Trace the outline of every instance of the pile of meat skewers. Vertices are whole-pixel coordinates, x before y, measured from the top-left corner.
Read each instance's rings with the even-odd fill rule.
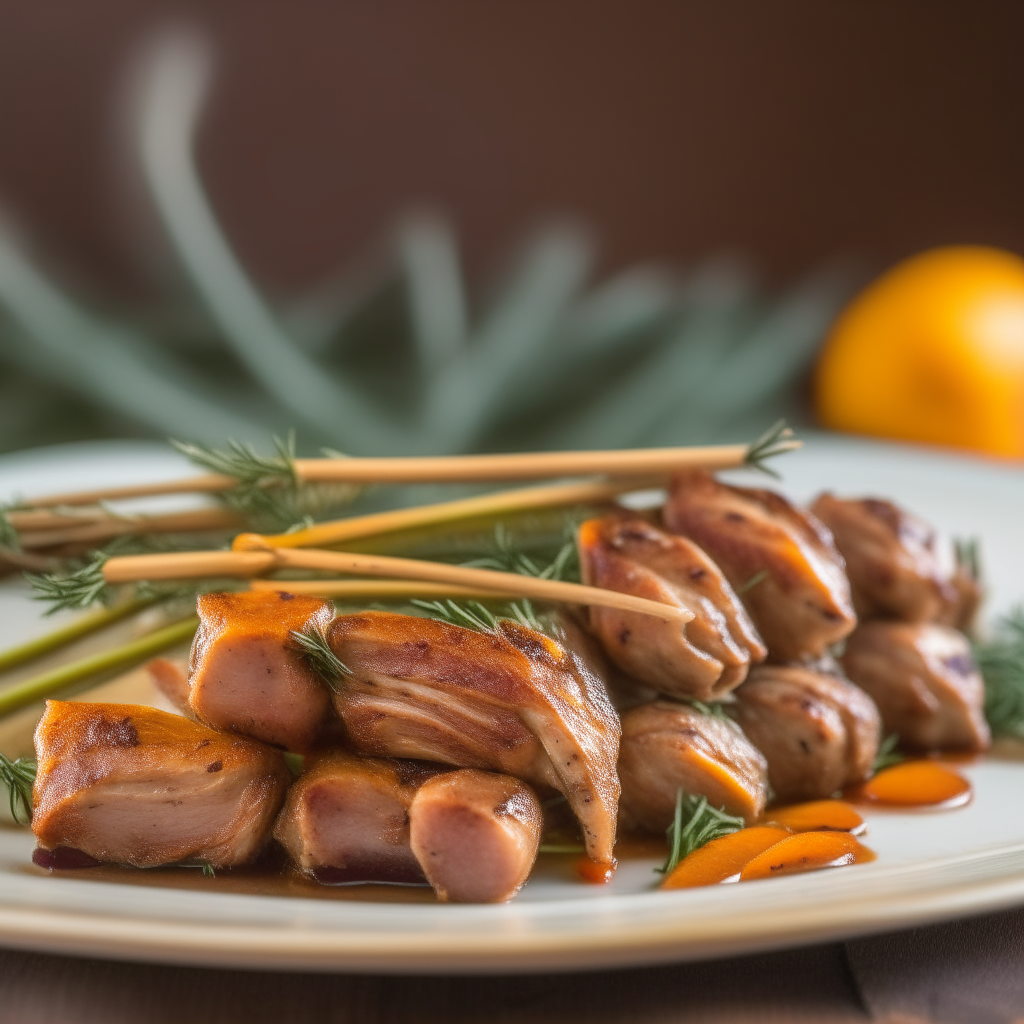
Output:
[[[977,583],[965,572],[943,573],[930,528],[889,502],[820,496],[808,512],[771,491],[727,486],[703,471],[676,476],[665,507],[651,515],[619,510],[579,526],[577,540],[583,583],[687,608],[695,617],[684,626],[639,613],[603,608],[553,615],[542,632],[507,618],[485,632],[419,616],[373,611],[336,615],[332,604],[310,597],[266,590],[202,595],[197,605],[201,623],[186,675],[169,662],[154,662],[151,673],[182,714],[139,706],[50,701],[37,729],[33,829],[37,838],[36,862],[48,868],[106,862],[142,867],[188,862],[228,868],[253,862],[274,841],[297,870],[323,883],[374,881],[430,884],[443,901],[493,902],[511,899],[530,875],[545,827],[543,805],[560,795],[576,820],[589,859],[610,873],[617,829],[662,834],[670,824],[681,789],[753,824],[770,798],[782,803],[821,798],[868,778],[883,734],[897,733],[907,749],[986,749],[982,682],[963,633],[981,600]],[[283,752],[305,755],[300,775],[293,779]]]

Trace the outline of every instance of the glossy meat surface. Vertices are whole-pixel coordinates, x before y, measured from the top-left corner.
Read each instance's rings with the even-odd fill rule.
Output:
[[[305,752],[311,749],[330,709],[329,689],[296,650],[289,634],[311,625],[325,631],[334,616],[333,605],[318,599],[272,591],[245,591],[236,593],[211,593],[198,596],[197,609],[201,623],[191,651],[189,704],[196,716],[205,724],[256,738],[290,751]]]
[[[780,495],[768,490],[732,487],[719,483],[708,473],[697,471],[676,476],[663,514],[666,527],[695,541],[717,564],[740,597],[768,649],[771,661],[784,662],[820,656],[828,646],[849,634],[857,623],[842,559],[827,528],[813,516],[794,507]]]
[[[940,566],[935,550],[935,532],[928,524],[891,502],[874,498],[840,499],[826,492],[818,497],[811,508],[833,533],[837,547],[845,560],[856,612],[863,618],[893,618],[913,622],[931,621],[945,614],[952,614],[958,602],[958,595]]]
[[[412,850],[441,901],[472,903],[505,902],[513,898],[525,882],[536,859],[542,831],[541,805],[530,787],[513,777],[470,769],[465,769],[436,776],[419,787],[409,810]]]
[[[461,767],[493,769],[537,785],[553,787],[566,796],[583,829],[589,855],[598,862],[611,862],[619,789],[615,766],[620,728],[602,683],[582,656],[545,635],[505,620],[496,633],[481,633],[429,619],[383,612],[370,611],[336,618],[330,634],[332,649],[351,671],[333,697],[353,748],[368,755],[419,758]]]
[[[777,801],[792,802],[825,798],[849,784],[868,778],[881,738],[881,720],[877,709],[867,693],[841,678],[800,667],[784,666],[761,666],[752,671],[747,681],[736,691],[731,713],[748,737],[767,759],[769,781]]]
[[[842,662],[849,677],[873,698],[881,713],[886,731],[898,733],[902,744],[919,749],[958,749],[981,751],[990,746],[990,733],[984,714],[984,683],[974,661],[968,639],[952,628],[940,625],[874,621],[861,624],[848,640]]]
[[[673,819],[678,789],[707,797],[711,805],[744,818],[749,824],[756,820],[764,809],[768,793],[766,760],[733,723],[704,713],[687,704],[659,701],[628,710],[623,716],[619,771],[622,789],[620,816],[624,828],[662,834]]]
[[[101,861],[144,867],[181,862],[206,862],[218,868],[244,864],[264,845],[291,778],[281,753],[250,739],[216,732],[184,717],[144,706],[50,701],[34,733],[38,772],[33,793],[34,808],[32,827],[41,848],[70,847]]]
[[[717,699],[742,682],[751,663],[763,660],[767,652],[741,603],[713,561],[690,539],[660,530],[641,517],[622,514],[586,521],[579,527],[577,540],[584,583],[686,608],[694,614],[692,621],[681,626],[630,612],[594,607],[590,609],[590,626],[610,658],[627,674],[665,695],[704,700]]]
[[[274,828],[274,835],[302,871],[325,883],[368,882],[423,883],[424,874],[410,848],[408,809],[418,786],[432,775],[431,770],[415,762],[359,757],[340,751],[309,757],[301,776],[292,787]]]
[[[164,658],[154,658],[145,665],[150,679],[156,689],[176,711],[189,717],[194,716],[189,703],[189,687],[187,665],[175,660]]]

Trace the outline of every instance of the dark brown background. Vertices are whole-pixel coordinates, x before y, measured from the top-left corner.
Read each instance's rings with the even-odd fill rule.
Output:
[[[609,266],[649,257],[683,261],[721,249],[744,251],[774,279],[785,279],[835,253],[857,253],[877,265],[933,243],[971,241],[1024,249],[1023,5],[1015,3],[619,2],[437,0],[433,2],[218,2],[164,5],[125,0],[33,0],[0,6],[0,196],[50,253],[116,295],[146,288],[137,227],[125,214],[126,160],[116,144],[118,99],[131,50],[159,23],[182,15],[207,28],[221,54],[218,76],[200,144],[201,163],[217,208],[254,276],[269,287],[299,286],[370,242],[400,209],[426,200],[452,212],[473,265],[515,239],[530,222],[552,213],[571,213],[595,225]]]

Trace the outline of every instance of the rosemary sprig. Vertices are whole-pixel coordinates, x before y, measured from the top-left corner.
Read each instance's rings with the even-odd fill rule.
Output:
[[[784,419],[779,419],[763,434],[749,446],[745,459],[745,464],[778,479],[781,474],[765,464],[767,460],[800,448],[802,444],[795,439],[793,432]]]
[[[890,733],[881,742],[872,765],[872,775],[884,769],[903,762],[907,758],[897,750],[899,742],[899,735],[895,733]]]
[[[710,841],[742,829],[745,823],[742,818],[729,815],[722,809],[716,809],[710,806],[705,796],[697,796],[679,788],[677,796],[673,821],[667,830],[670,849],[666,862],[658,871],[666,875],[672,872],[681,860]]]
[[[171,439],[171,445],[197,465],[213,473],[234,478],[240,486],[266,486],[272,484],[296,487],[297,479],[294,468],[295,450],[295,434],[291,431],[285,440],[275,436],[273,440],[275,454],[268,456],[261,455],[251,446],[232,439],[228,440],[226,450]]]
[[[103,565],[108,557],[102,553],[93,553],[89,562],[79,569],[67,574],[25,574],[35,592],[34,599],[51,603],[45,614],[50,615],[61,609],[84,609],[102,600],[107,601],[111,594],[103,574]]]
[[[337,692],[340,681],[353,673],[337,656],[330,645],[327,637],[321,628],[311,622],[301,631],[290,631],[290,638],[293,646],[303,657],[311,667],[333,691]]]
[[[451,599],[432,601],[413,599],[410,604],[429,613],[430,617],[479,632],[494,633],[497,629],[499,619],[488,609],[478,601],[457,602]]]
[[[1024,607],[1017,605],[999,624],[995,634],[990,640],[974,643],[974,655],[985,682],[985,715],[994,733],[1008,735],[1024,739]]]
[[[28,758],[19,758],[13,761],[0,752],[0,783],[7,788],[11,815],[18,824],[30,824],[32,815],[32,791],[37,769],[36,760]]]

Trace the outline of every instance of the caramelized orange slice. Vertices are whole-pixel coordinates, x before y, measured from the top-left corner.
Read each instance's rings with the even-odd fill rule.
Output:
[[[828,831],[824,832],[806,832],[789,836],[750,860],[740,873],[740,881],[743,882],[854,864],[875,859],[875,854],[847,833]]]
[[[863,819],[851,805],[841,800],[828,799],[801,803],[773,809],[765,813],[763,817],[764,823],[778,825],[793,832],[826,831],[834,831],[859,834],[866,830]]]
[[[717,884],[737,874],[753,858],[788,837],[790,833],[784,828],[765,826],[755,826],[746,828],[714,840],[699,848],[680,861],[674,870],[662,882],[661,889],[676,889]]]
[[[948,767],[930,760],[918,760],[904,763],[882,770],[867,782],[857,787],[851,796],[858,801],[904,807],[925,806],[930,807],[939,806],[954,807],[966,804],[971,798],[971,784],[962,776]]]

